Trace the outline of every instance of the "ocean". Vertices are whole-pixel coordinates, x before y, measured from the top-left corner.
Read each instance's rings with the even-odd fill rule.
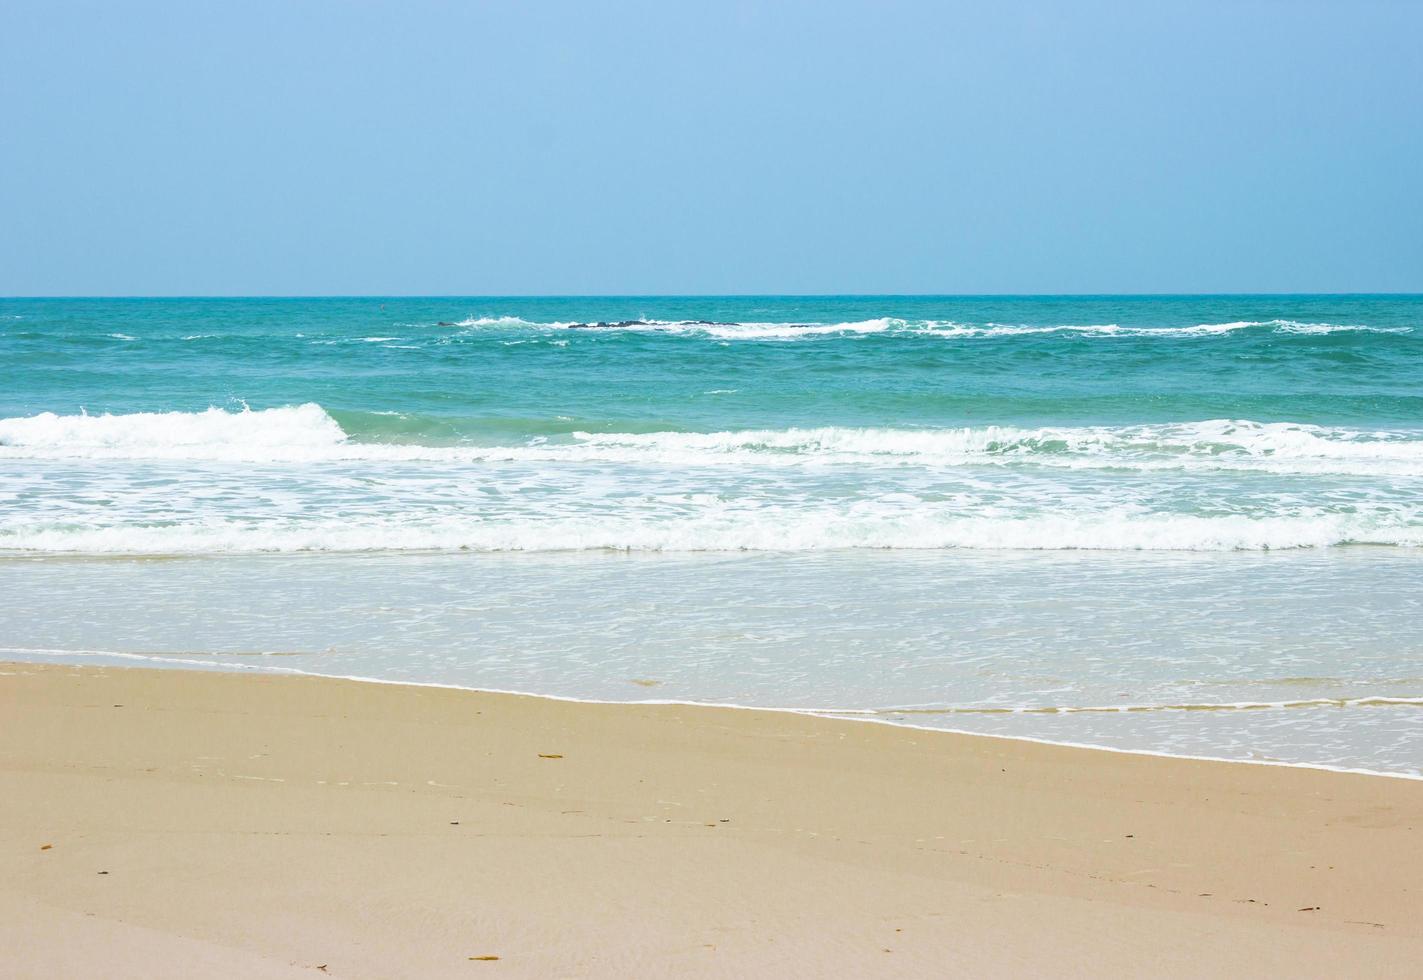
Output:
[[[917,297],[136,299],[0,299],[0,658],[307,672],[611,700],[700,701],[837,713],[888,722],[1176,754],[1423,774],[1423,296]]]

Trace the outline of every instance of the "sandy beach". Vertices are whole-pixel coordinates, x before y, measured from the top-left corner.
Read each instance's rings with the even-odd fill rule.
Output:
[[[11,664],[0,675],[1,974],[8,977],[1023,975],[1414,975],[1423,952],[1423,782],[1320,771],[1135,756],[760,711],[678,706],[605,705],[301,677]]]
[[[860,978],[1423,978],[1423,109],[1423,1],[1358,3],[446,3],[108,4],[2,0],[0,79],[0,706],[0,980]]]

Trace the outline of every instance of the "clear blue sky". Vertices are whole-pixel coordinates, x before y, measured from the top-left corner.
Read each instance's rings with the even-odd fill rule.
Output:
[[[1423,2],[839,2],[597,3],[529,2],[92,2],[5,0],[0,5],[0,294],[339,294],[1372,291],[1423,291]]]

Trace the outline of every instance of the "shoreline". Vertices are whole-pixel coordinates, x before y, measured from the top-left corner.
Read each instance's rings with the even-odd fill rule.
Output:
[[[737,703],[665,699],[620,700],[576,697],[513,689],[476,687],[442,682],[399,680],[358,675],[325,674],[289,667],[232,662],[218,663],[158,655],[93,650],[51,651],[36,648],[0,648],[0,668],[15,663],[47,663],[57,666],[93,666],[64,661],[62,657],[105,657],[171,666],[122,668],[129,669],[186,670],[205,673],[288,676],[316,678],[357,683],[431,689],[538,699],[571,704],[649,706],[676,706],[783,713],[798,716],[884,725],[908,730],[978,738],[999,739],[1041,745],[1165,759],[1301,769],[1423,782],[1423,772],[1404,772],[1272,759],[1243,759],[1049,739],[1035,736],[982,732],[965,729],[934,727],[870,716],[877,711],[893,709],[827,709],[750,705]],[[51,661],[4,661],[6,653],[22,653],[55,658]],[[1396,698],[1399,705],[1423,704],[1423,698]],[[1131,712],[1136,705],[1086,710]],[[1243,707],[1256,708],[1283,706],[1276,703],[1251,704]],[[1349,699],[1366,702],[1370,698]]]
[[[0,667],[0,843],[0,929],[14,975],[463,976],[480,969],[520,976],[1017,973],[1222,975],[1239,969],[1408,975],[1422,954],[1423,786],[1294,766],[1242,766],[1026,742],[778,711],[669,704],[583,702],[301,675],[12,663]]]

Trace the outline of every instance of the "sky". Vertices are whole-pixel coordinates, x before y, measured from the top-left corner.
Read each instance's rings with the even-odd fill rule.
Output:
[[[449,295],[785,293],[1423,292],[1423,1],[1227,2],[648,2],[176,2],[0,2],[0,295]]]

